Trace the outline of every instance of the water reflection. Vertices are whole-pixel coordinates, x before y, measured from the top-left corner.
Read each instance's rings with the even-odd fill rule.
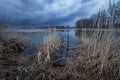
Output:
[[[113,30],[77,30],[76,28],[75,32],[75,36],[81,39],[84,39],[82,38],[87,39],[95,37],[93,38],[99,38],[99,40],[101,40],[107,37],[108,35],[106,34],[110,34],[112,38],[112,39],[116,39],[120,38],[120,31],[115,29]]]
[[[102,36],[98,38],[102,39],[104,38],[108,35],[104,35],[109,32],[113,33],[112,36],[115,40],[116,39],[120,37],[120,31],[115,30],[111,31],[105,31],[99,30],[101,31],[97,30],[79,30],[75,29],[77,30],[71,29],[69,30],[57,30],[57,34],[61,37],[67,40],[68,34],[69,36],[69,46],[71,47],[76,46],[81,44],[81,42],[93,37],[94,36],[97,34],[99,34],[99,36]],[[46,32],[48,31],[41,33],[27,34],[26,35],[30,40],[30,42],[28,46],[25,51],[25,52],[29,53],[30,52],[37,51],[37,47],[38,49],[39,45],[42,45],[44,41],[44,37],[46,37],[48,33]]]

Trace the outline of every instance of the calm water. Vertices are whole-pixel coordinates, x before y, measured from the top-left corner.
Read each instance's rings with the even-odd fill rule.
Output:
[[[98,32],[98,30],[96,31],[88,31],[90,30],[86,31],[77,30],[71,29],[73,30],[57,30],[57,34],[61,37],[65,39],[67,39],[67,38],[69,34],[69,47],[73,47],[79,45],[80,45],[80,44],[83,40],[87,40],[87,38],[91,37],[93,34],[93,32]],[[36,51],[37,51],[38,48],[43,44],[44,40],[44,39],[47,35],[48,34],[47,31],[45,32],[40,33],[36,33],[30,34],[31,33],[27,34],[24,34],[25,36],[29,38],[29,43],[26,49],[25,50],[26,53],[32,53]],[[115,34],[113,36],[116,38],[120,37],[120,31],[111,31]],[[100,35],[102,35],[108,31],[101,31],[102,34]]]
[[[26,49],[25,50],[26,53],[31,53],[37,51],[38,48],[43,44],[44,40],[44,39],[47,35],[47,30],[46,32],[38,33],[29,34],[25,34],[25,36],[29,38],[29,43]],[[76,33],[76,31],[74,30],[58,30],[57,33],[58,35],[66,40],[69,34],[69,47],[75,46],[80,44],[80,38],[75,35]]]

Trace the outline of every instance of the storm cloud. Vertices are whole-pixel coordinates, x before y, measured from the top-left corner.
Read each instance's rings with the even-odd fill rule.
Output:
[[[109,1],[110,0],[0,0],[0,21],[4,21],[10,18],[12,22],[13,21],[17,23],[17,24],[21,24],[40,25],[74,25],[74,22],[78,19],[85,17],[89,17],[92,14],[98,12],[99,9],[103,9],[108,7]],[[117,1],[119,0],[115,0]]]

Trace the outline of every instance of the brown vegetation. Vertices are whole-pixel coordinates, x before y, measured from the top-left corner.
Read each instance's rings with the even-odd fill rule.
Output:
[[[119,45],[120,38],[119,38],[115,40],[113,39],[113,35],[111,34],[105,33],[107,34],[103,34],[106,35],[104,39],[100,40],[100,36],[96,37],[98,38],[93,37],[90,39],[89,40],[87,43],[83,43],[81,46],[81,51],[79,55],[78,53],[78,55],[81,60],[80,59],[80,64],[84,67],[85,71],[84,72],[88,80],[101,80],[99,79],[106,80],[119,80],[120,78],[120,67],[119,69],[120,65],[120,53],[119,55],[120,51],[120,43]]]
[[[61,47],[61,40],[55,31],[52,33],[50,32],[46,38],[45,36],[44,43],[38,50],[38,53],[30,58],[26,64],[31,64],[29,65],[22,65],[22,66],[17,62],[10,59],[11,57],[4,60],[5,61],[0,61],[0,68],[1,70],[0,75],[0,79],[10,80],[14,79],[21,80],[65,80],[120,80],[120,37],[115,34],[116,33],[115,29],[114,31],[107,31],[107,30],[103,32],[99,31],[94,31],[93,33],[86,35],[88,34],[84,34],[89,37],[86,41],[82,41],[84,42],[78,47],[77,47],[79,50],[79,52],[74,52],[72,49],[73,54],[69,54],[66,59],[66,66],[64,67],[53,67],[52,65],[54,61],[55,54]],[[1,39],[0,45],[1,49],[0,56],[1,58],[1,54],[6,53],[12,52],[11,49],[15,48],[13,51],[18,52],[20,52],[17,50],[24,49],[20,47],[25,45],[22,44],[24,43],[19,42],[19,39],[13,39],[3,38],[3,31],[4,32],[5,32],[3,28],[1,28],[0,31],[2,34],[2,36],[0,33],[0,41]],[[114,19],[113,20],[114,16],[113,12],[110,12],[110,16],[108,17],[109,23],[107,26],[109,29],[112,29],[114,25],[113,23]],[[101,28],[101,23],[103,23],[102,19],[103,18],[99,17],[97,23],[97,28]],[[8,52],[4,52],[4,47]],[[19,70],[19,73],[13,73],[18,71]],[[15,45],[19,46],[17,48],[13,46],[17,46]],[[11,72],[9,72],[5,70],[9,70]],[[18,69],[16,69],[16,65],[17,67]],[[84,35],[83,33],[82,37]],[[5,43],[4,45],[2,44]],[[13,68],[8,68],[11,67]]]
[[[28,73],[32,73],[29,75],[28,74],[28,78],[32,80],[32,79],[39,80],[39,79],[46,80],[119,80],[120,78],[120,46],[119,42],[120,40],[119,36],[116,36],[116,31],[107,31],[107,30],[103,32],[99,31],[94,31],[94,33],[91,33],[91,34],[87,41],[83,42],[79,47],[80,51],[76,53],[73,51],[74,54],[69,55],[66,59],[67,61],[67,65],[64,67],[52,67],[51,62],[52,64],[52,61],[49,53],[50,53],[49,49],[51,46],[46,48],[42,47],[46,50],[43,50],[43,52],[40,51],[38,54],[38,62],[35,63],[32,67]],[[114,25],[113,22],[114,18],[113,20],[114,15],[111,11],[110,13],[109,20],[109,24],[107,25],[109,29],[112,29]],[[101,17],[100,17],[97,23],[97,28],[101,28]],[[51,43],[51,41],[54,39],[52,38],[47,38],[46,40]],[[56,43],[54,40],[53,44]],[[45,43],[49,44],[47,42]],[[52,54],[51,54],[52,56],[54,55]],[[42,56],[45,55],[47,56]],[[89,36],[88,34],[87,36]],[[46,45],[48,46],[50,45]],[[52,53],[54,53],[53,51]]]
[[[21,62],[20,61],[21,57],[23,57],[22,54],[21,54],[27,45],[27,41],[28,41],[27,39],[22,37],[16,36],[17,33],[14,33],[14,31],[7,28],[5,28],[2,26],[0,26],[0,80],[15,80],[18,74],[18,72],[17,67],[21,65],[23,63]]]

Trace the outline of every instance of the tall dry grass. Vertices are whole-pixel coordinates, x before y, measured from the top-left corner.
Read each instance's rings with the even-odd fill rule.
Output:
[[[56,77],[54,73],[54,72],[56,73],[54,69],[53,71],[52,64],[53,60],[54,62],[54,58],[56,54],[55,53],[60,49],[61,45],[61,39],[57,34],[56,30],[52,31],[53,32],[49,31],[47,36],[44,38],[44,42],[43,44],[38,50],[37,56],[36,63],[33,64],[31,69],[30,72],[29,79],[31,80],[33,79],[40,80],[38,79],[42,80],[40,79],[45,80],[52,80],[56,79],[52,77],[54,76]]]
[[[114,33],[116,33],[116,30],[112,31],[107,31],[107,30],[103,32],[101,31],[94,31],[93,35],[92,36],[88,38],[87,42],[84,42],[81,46],[81,50],[80,55],[81,53],[80,57],[81,56],[80,58],[82,58],[80,62],[84,67],[85,71],[84,69],[84,74],[85,74],[88,80],[119,80],[120,78],[120,42],[119,44],[120,40],[120,36],[118,36]],[[114,28],[113,24],[114,14],[113,7],[110,12],[109,19],[109,29],[110,29]],[[98,22],[98,27],[100,26]],[[100,19],[99,22],[101,21]]]
[[[61,46],[61,38],[58,36],[56,31],[54,30],[53,32],[49,31],[47,36],[44,38],[44,42],[42,46],[38,51],[38,63],[42,62],[41,61],[41,58],[44,58],[44,61],[47,63],[51,62],[53,59],[55,55],[55,52],[59,50]]]
[[[14,29],[10,29],[3,26],[0,26],[0,48],[1,46],[0,52],[1,56],[2,54],[5,55],[3,54],[12,55],[9,53],[19,53],[23,52],[23,51],[27,45],[28,43],[28,38],[24,37],[25,36],[20,36],[19,34],[14,31]]]
[[[102,34],[102,38],[99,34],[101,34],[100,32],[94,34],[96,35],[89,39],[90,40],[86,43],[83,43],[81,46],[81,50],[80,54],[82,55],[81,58],[82,58],[81,63],[84,66],[86,74],[87,79],[92,80],[119,80],[120,78],[120,45],[119,40],[120,42],[120,37],[119,37],[116,39],[114,39],[114,35],[115,36],[113,32],[115,31],[111,32],[104,32],[106,33]]]
[[[27,78],[28,78],[31,80],[70,80],[120,80],[120,41],[120,37],[115,34],[116,33],[115,29],[114,31],[105,30],[107,31],[101,31],[97,30],[97,31],[92,32],[90,37],[89,38],[86,32],[84,35],[82,35],[88,37],[86,41],[81,44],[80,45],[80,51],[76,53],[74,52],[66,58],[67,62],[66,66],[61,68],[59,67],[52,67],[51,65],[52,59],[55,54],[56,51],[59,50],[61,44],[60,42],[60,38],[55,34],[50,34],[45,38],[44,45],[40,48],[38,52],[37,61],[32,67]],[[113,23],[112,25],[114,14],[112,13],[110,13],[109,20],[109,29],[112,29],[113,27]],[[99,18],[98,27],[99,29],[100,25],[101,24],[99,24],[101,20]]]
[[[28,41],[28,38],[27,38],[23,36],[18,36],[20,35],[13,30],[15,29],[10,29],[6,27],[5,28],[2,24],[2,26],[0,26],[0,80],[17,80],[17,78],[16,78],[19,73],[18,68],[18,66],[22,65],[24,63],[20,61],[21,58],[19,57],[21,57],[24,50],[27,45]]]

